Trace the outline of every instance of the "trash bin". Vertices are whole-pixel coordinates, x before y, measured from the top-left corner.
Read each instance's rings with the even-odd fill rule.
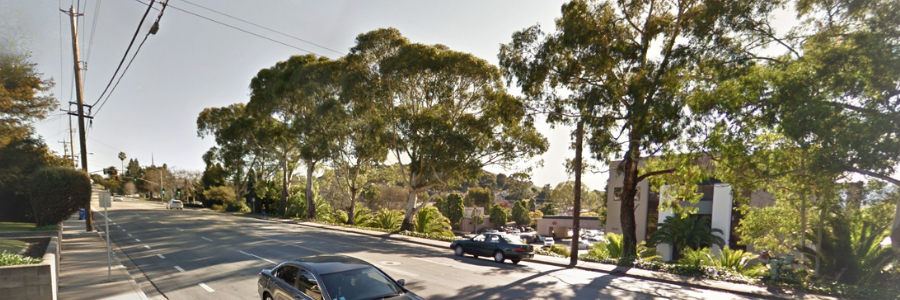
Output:
[[[84,220],[86,216],[85,213],[85,209],[83,208],[82,207],[79,211],[79,220]]]

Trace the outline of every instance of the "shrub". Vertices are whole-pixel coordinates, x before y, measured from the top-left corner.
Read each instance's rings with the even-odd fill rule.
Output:
[[[506,211],[500,205],[496,204],[490,209],[489,215],[491,223],[495,226],[505,226],[508,219],[508,215]]]
[[[209,201],[215,201],[227,204],[235,201],[236,198],[234,190],[232,188],[224,186],[215,186],[207,189],[202,192],[205,199]]]
[[[567,258],[571,255],[569,248],[563,245],[559,244],[555,244],[550,247],[549,251],[551,252]]]
[[[678,260],[678,263],[689,266],[698,268],[704,266],[714,266],[714,261],[711,252],[709,248],[703,248],[695,250],[689,248],[685,248],[683,252],[683,257]]]
[[[29,200],[35,218],[35,222],[38,227],[56,224],[70,216],[89,203],[91,196],[91,185],[89,177],[85,173],[70,168],[58,166],[54,167],[45,167],[36,171],[29,176]]]
[[[0,252],[0,266],[7,266],[29,264],[34,264],[39,263],[43,260],[39,258],[34,258],[13,253],[5,251]]]
[[[604,261],[610,259],[617,259],[622,257],[623,251],[623,237],[621,234],[609,233],[605,236],[606,240],[594,244],[588,252],[588,257],[598,261]],[[644,241],[642,241],[638,244],[637,251],[638,257],[644,260],[656,260],[660,258],[657,252],[653,249],[647,247]]]
[[[404,218],[404,214],[402,211],[398,210],[381,209],[368,223],[369,226],[384,229],[391,230],[395,230],[399,229],[402,222]]]
[[[250,213],[250,207],[243,201],[236,201],[234,202],[228,203],[225,209],[226,212],[233,212],[246,213]]]
[[[414,223],[416,232],[441,236],[453,236],[453,234],[450,230],[450,221],[439,212],[438,208],[431,206],[425,206],[420,209],[415,218]]]
[[[342,210],[335,210],[333,216],[334,214],[334,222],[337,223],[344,224],[348,222],[348,213]]]
[[[224,212],[226,210],[225,206],[217,204],[213,204],[211,207],[212,210],[220,212]]]
[[[355,216],[354,225],[359,226],[363,226],[367,224],[372,219],[373,215],[371,211],[368,207],[363,206],[361,203],[357,203],[354,215]]]
[[[756,258],[756,255],[742,250],[732,250],[726,247],[717,256],[713,257],[714,265],[719,268],[728,269],[748,277],[760,277],[766,274],[767,270],[765,267],[760,264],[750,264],[750,261]]]

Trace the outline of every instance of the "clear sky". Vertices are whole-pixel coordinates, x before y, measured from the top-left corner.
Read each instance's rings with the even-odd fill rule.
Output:
[[[249,82],[257,72],[293,55],[311,53],[336,58],[350,50],[357,34],[384,27],[395,27],[413,42],[448,45],[453,50],[468,52],[496,64],[499,45],[509,42],[513,32],[537,23],[550,31],[564,1],[323,1],[279,0],[248,1],[228,0],[172,0],[161,21],[158,34],[150,36],[118,87],[102,108],[94,108],[96,117],[88,131],[89,170],[94,172],[109,166],[119,167],[118,152],[125,152],[129,158],[138,158],[142,165],[149,165],[153,156],[157,164],[165,163],[178,169],[203,170],[202,154],[215,144],[211,138],[201,139],[196,135],[196,119],[201,109],[248,101]],[[6,36],[11,36],[30,51],[40,71],[57,83],[53,90],[64,110],[73,95],[73,58],[69,17],[59,12],[80,1],[0,0],[0,30]],[[84,0],[79,3],[84,17],[78,20],[82,60],[87,62],[83,98],[87,104],[95,103],[113,74],[146,8],[136,0]],[[565,159],[574,157],[574,151],[569,149],[571,128],[565,127],[552,128],[540,122],[539,129],[550,141],[550,150],[541,157],[544,163],[531,174],[536,185],[559,183],[570,179],[563,166]],[[68,140],[68,118],[55,111],[51,118],[38,124],[37,131],[54,151],[63,152],[62,141]],[[215,23],[172,8],[179,8],[306,50],[302,51]],[[325,47],[320,47],[256,27],[193,5],[197,4]],[[585,183],[592,189],[604,189],[607,175],[585,173]],[[132,53],[159,13],[154,9],[148,16],[133,48]],[[494,172],[514,172],[497,168],[487,168]]]

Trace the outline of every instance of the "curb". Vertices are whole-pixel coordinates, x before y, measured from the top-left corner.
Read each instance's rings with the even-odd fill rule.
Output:
[[[117,263],[113,268],[125,274],[129,279],[129,283],[133,289],[140,292],[139,296],[144,300],[149,300],[149,298],[138,283],[134,276],[131,273],[120,258],[117,252],[122,254],[128,257],[129,261],[131,260],[127,253],[122,249],[118,245],[114,239],[110,236],[109,240],[110,242],[110,246],[113,255],[111,257],[115,259]],[[95,231],[102,240],[105,240],[104,235],[108,235],[108,232],[95,229]],[[92,212],[100,214],[106,218],[108,217],[104,214],[92,209]]]

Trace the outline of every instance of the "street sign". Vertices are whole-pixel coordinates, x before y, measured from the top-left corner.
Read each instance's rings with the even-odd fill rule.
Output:
[[[106,208],[111,207],[111,197],[109,192],[101,191],[103,192],[99,192],[99,201],[100,207],[102,207]]]

